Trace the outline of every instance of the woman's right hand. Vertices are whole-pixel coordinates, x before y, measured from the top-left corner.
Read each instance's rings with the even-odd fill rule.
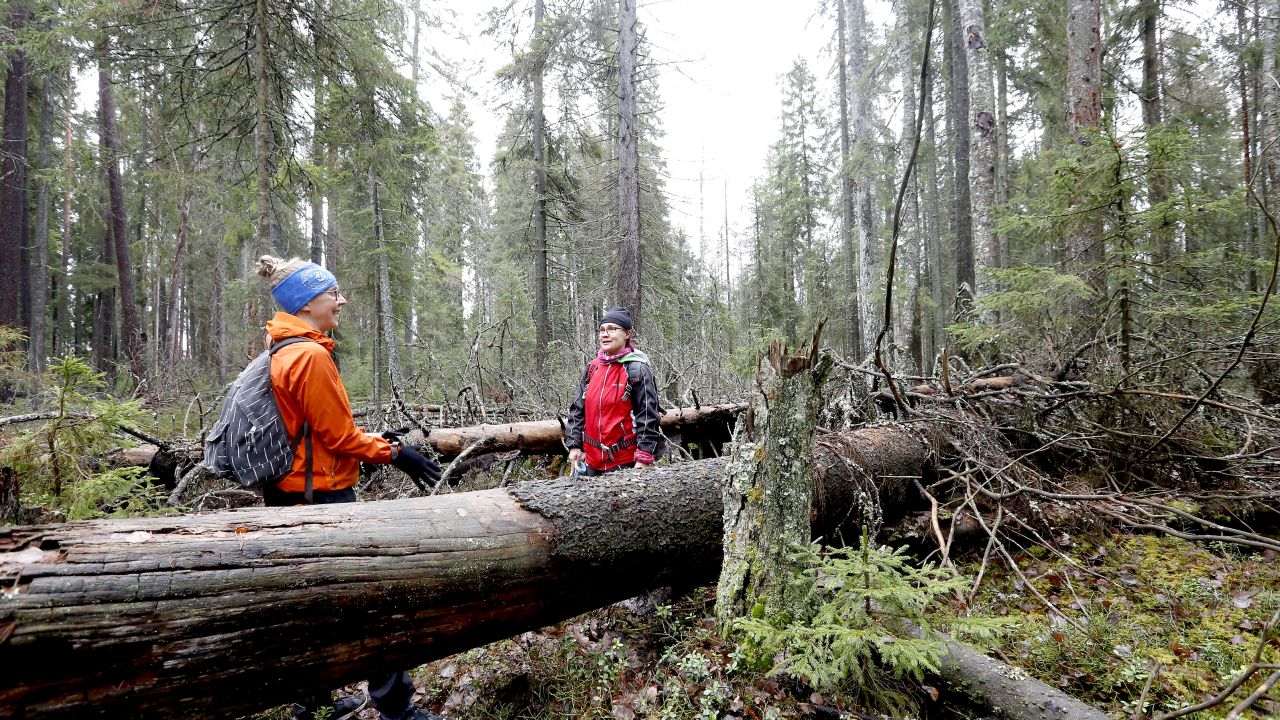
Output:
[[[568,462],[572,465],[584,459],[584,452],[579,448],[573,448],[569,450],[568,457]]]

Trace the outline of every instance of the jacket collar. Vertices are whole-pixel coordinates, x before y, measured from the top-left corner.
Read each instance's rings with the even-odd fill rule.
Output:
[[[289,338],[300,337],[311,340],[323,346],[328,352],[332,353],[334,349],[334,340],[313,327],[297,316],[279,310],[271,320],[267,321],[265,327],[273,343]]]

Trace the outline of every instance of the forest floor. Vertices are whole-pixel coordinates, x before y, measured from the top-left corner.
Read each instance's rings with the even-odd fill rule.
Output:
[[[991,653],[1103,710],[1113,718],[1153,717],[1206,700],[1221,691],[1258,653],[1261,628],[1280,608],[1280,565],[1273,551],[1250,552],[1237,546],[1186,540],[1154,534],[1128,534],[1099,529],[1081,536],[1054,538],[1054,547],[1031,545],[1014,557],[1024,578],[995,565],[987,568],[972,611],[1013,618],[1013,629]],[[719,637],[713,620],[714,587],[703,587],[666,602],[627,602],[585,614],[562,624],[472,650],[414,670],[419,706],[455,720],[562,718],[610,720],[732,720],[868,718],[884,717],[857,702],[855,693],[816,690],[788,677],[775,677],[746,666],[736,645]],[[981,711],[953,703],[955,696],[924,683],[903,683],[920,700],[919,718],[978,718]],[[1219,705],[1187,717],[1223,718],[1256,684],[1256,680]],[[958,570],[975,577],[980,557],[959,558]],[[1280,646],[1263,648],[1263,660],[1280,660]],[[375,720],[378,713],[366,707],[359,716]],[[1038,599],[1024,584],[1030,582],[1045,600]],[[1256,708],[1242,717],[1263,717]],[[280,709],[262,717],[284,717]],[[1052,612],[1044,602],[1052,603],[1063,615]],[[359,693],[358,685],[342,692]]]

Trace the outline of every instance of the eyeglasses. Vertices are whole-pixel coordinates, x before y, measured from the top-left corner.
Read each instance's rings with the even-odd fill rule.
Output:
[[[323,292],[328,295],[337,301],[344,296],[340,290],[335,288],[335,289]]]

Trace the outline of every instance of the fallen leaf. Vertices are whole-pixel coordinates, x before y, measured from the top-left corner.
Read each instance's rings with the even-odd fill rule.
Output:
[[[1242,609],[1247,609],[1254,604],[1254,596],[1261,592],[1260,588],[1253,588],[1248,590],[1232,593],[1232,602],[1235,607]]]
[[[615,720],[633,720],[636,716],[635,712],[628,706],[621,704],[615,704],[612,708],[612,715]]]

